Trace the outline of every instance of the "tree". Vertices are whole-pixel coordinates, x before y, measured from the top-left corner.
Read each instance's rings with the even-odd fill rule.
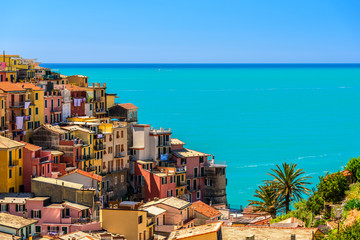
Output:
[[[267,173],[275,179],[265,182],[272,184],[277,189],[279,196],[285,200],[286,213],[290,212],[290,201],[294,200],[298,201],[302,199],[302,195],[305,194],[310,195],[310,189],[305,186],[311,183],[306,181],[312,177],[304,176],[305,172],[301,169],[296,169],[297,165],[293,163],[287,164],[286,162],[282,164],[282,168],[278,165],[276,165],[277,169],[271,169],[274,173]]]
[[[277,212],[283,211],[283,210],[285,206],[284,204],[284,200],[280,198],[280,197],[277,193],[277,189],[271,184],[266,184],[258,187],[260,188],[259,189],[255,190],[255,194],[253,196],[261,200],[254,200],[250,201],[249,205],[254,207],[256,211],[260,211],[269,213],[273,219],[274,217],[275,219]]]
[[[324,200],[324,201],[334,203],[340,202],[345,197],[345,193],[349,188],[349,184],[347,179],[341,172],[337,172],[337,173],[330,174],[326,173],[325,177],[320,177],[320,182],[318,185],[318,191],[321,195]]]
[[[345,168],[347,170],[351,172],[354,179],[356,180],[360,179],[360,157],[358,158],[354,158],[350,159]]]

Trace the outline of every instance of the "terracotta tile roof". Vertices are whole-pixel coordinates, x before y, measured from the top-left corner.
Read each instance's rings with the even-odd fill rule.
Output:
[[[49,130],[60,134],[64,134],[70,132],[64,129],[60,128],[61,127],[57,125],[53,126],[49,124],[45,124],[42,126]]]
[[[193,203],[192,206],[193,206],[195,211],[207,217],[213,219],[211,218],[217,217],[221,215],[221,212],[214,208],[206,204],[200,200],[198,201]]]
[[[67,174],[60,177],[58,178],[61,178],[65,176],[70,175],[74,173],[77,173],[82,175],[85,176],[89,177],[97,181],[101,181],[100,182],[102,181],[102,177],[99,175],[92,173],[88,172],[78,169],[75,170]]]
[[[89,89],[81,87],[71,84],[65,84],[66,88],[71,91],[88,91]]]
[[[28,89],[37,90],[44,91],[44,89],[40,87],[35,85],[36,84],[28,83],[14,83],[24,89]]]
[[[24,148],[28,149],[30,151],[36,151],[41,149],[41,147],[36,145],[31,144],[26,142],[21,141],[19,142],[25,144]]]
[[[27,90],[18,85],[14,83],[6,82],[0,82],[0,89],[6,92],[19,91],[24,91],[24,92]]]
[[[137,109],[139,108],[134,105],[135,104],[129,103],[124,103],[122,104],[117,104],[120,106],[124,108],[129,110],[130,109]]]
[[[26,146],[24,144],[14,140],[12,140],[8,138],[1,136],[0,137],[0,149],[10,149],[20,147]]]

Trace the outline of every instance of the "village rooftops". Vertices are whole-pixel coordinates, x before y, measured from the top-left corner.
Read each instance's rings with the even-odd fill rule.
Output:
[[[270,239],[283,240],[287,240],[291,239],[291,236],[295,235],[295,240],[311,240],[315,239],[314,235],[318,235],[323,236],[320,230],[316,228],[274,228],[266,226],[253,226],[249,227],[245,226],[235,226],[231,227],[225,226],[222,229],[222,239],[231,239],[235,240],[239,239],[246,239],[247,237],[251,237],[255,236],[255,240],[266,240]]]
[[[16,240],[21,239],[21,237],[15,236],[14,235],[1,232],[0,233],[0,239],[3,240]]]
[[[171,145],[185,145],[185,143],[180,140],[176,138],[171,138]]]
[[[59,134],[64,134],[69,133],[69,131],[61,128],[60,126],[56,125],[44,124],[43,127],[49,130]]]
[[[210,154],[208,154],[204,153],[189,149],[185,148],[184,148],[180,150],[173,150],[172,153],[173,154],[177,157],[180,158],[192,157],[205,156],[210,156]]]
[[[43,152],[51,152],[51,155],[54,156],[59,156],[64,155],[64,152],[58,151],[59,150],[45,149],[47,150],[43,150]]]
[[[75,240],[100,240],[100,238],[94,236],[93,237],[94,233],[90,234],[91,233],[87,233],[80,231],[76,231],[78,232],[73,232],[69,234],[63,235],[58,237],[58,239],[65,240],[70,240],[68,239]],[[111,239],[112,234],[108,234],[110,235],[110,238],[108,239],[112,240]]]
[[[15,83],[19,86],[24,89],[29,89],[37,91],[44,91],[44,89],[40,87],[35,85],[36,84],[29,83],[23,82],[25,83]]]
[[[3,226],[15,229],[20,229],[30,225],[39,222],[36,220],[23,218],[23,217],[18,216],[6,213],[2,213],[1,211],[0,216],[0,226]]]
[[[32,178],[32,181],[34,181],[46,183],[55,185],[62,186],[79,190],[83,189],[83,184],[80,184],[67,181],[60,180],[52,178],[40,177],[36,177],[38,178]]]
[[[30,198],[26,200],[28,201],[45,201],[51,198],[49,197],[33,197],[35,198]]]
[[[197,236],[211,233],[219,231],[223,223],[221,222],[215,222],[217,223],[213,223],[185,229],[173,231],[170,235],[168,239],[169,240],[176,239],[193,238]]]
[[[145,210],[152,215],[157,216],[167,211],[165,209],[154,206],[150,206],[150,207],[143,209]]]
[[[206,204],[200,200],[193,203],[192,202],[192,207],[193,205],[195,211],[209,218],[213,218],[221,216],[222,214],[220,211]]]
[[[65,84],[66,89],[70,90],[68,91],[77,92],[82,92],[86,91],[85,92],[90,90],[90,89],[82,87],[77,86],[72,84]]]
[[[68,126],[63,126],[60,128],[70,131],[80,131],[88,133],[95,133],[95,132],[87,128],[85,128],[75,125],[70,125]]]
[[[29,199],[29,197],[6,197],[2,199],[0,199],[0,203],[7,204],[11,203],[20,204],[25,204],[27,199]]]
[[[0,82],[0,90],[3,90],[5,92],[24,92],[25,94],[26,90],[27,89],[25,89],[19,85],[14,83],[8,82]]]
[[[99,182],[103,181],[102,180],[102,177],[99,175],[89,172],[84,171],[79,169],[77,169],[73,171],[60,177],[58,178],[60,178],[70,175],[77,173],[84,176],[91,178]]]
[[[121,104],[116,104],[119,106],[120,106],[125,109],[129,110],[133,109],[137,109],[139,108],[134,105],[135,104],[129,103],[125,103]]]
[[[23,147],[26,145],[17,141],[12,140],[8,138],[0,136],[0,150],[14,149],[18,148]]]
[[[144,207],[147,207],[159,204],[163,204],[180,210],[185,208],[191,206],[191,203],[175,197],[169,197],[167,198],[160,199],[152,201],[151,201],[145,204],[144,203]]]
[[[21,143],[25,144],[24,148],[28,149],[30,151],[34,151],[41,150],[41,147],[39,146],[28,143],[27,142],[19,141]]]
[[[85,210],[89,209],[89,207],[79,204],[68,202],[63,203],[64,206],[69,206],[67,207],[74,208],[80,210]]]

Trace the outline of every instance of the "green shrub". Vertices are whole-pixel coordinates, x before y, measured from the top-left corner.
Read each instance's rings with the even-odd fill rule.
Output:
[[[325,177],[320,177],[320,182],[318,185],[318,192],[325,202],[336,203],[337,203],[344,199],[345,195],[345,193],[349,188],[349,184],[346,177],[340,172],[335,173],[331,174],[326,173]]]
[[[354,180],[356,180],[360,179],[360,157],[356,158],[354,158],[350,159],[345,168],[347,170],[351,172],[353,177],[356,179]]]
[[[348,201],[347,201],[344,206],[344,210],[347,211],[349,211],[355,209],[360,210],[360,199],[352,199]]]

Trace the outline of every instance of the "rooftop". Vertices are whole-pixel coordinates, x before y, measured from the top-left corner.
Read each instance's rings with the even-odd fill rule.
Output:
[[[155,206],[151,206],[145,209],[143,210],[145,210],[149,213],[155,216],[157,216],[165,212],[166,212],[166,210]]]
[[[60,128],[70,131],[80,131],[90,133],[94,133],[94,131],[89,130],[91,129],[81,127],[77,125],[71,125],[67,126],[63,126]]]
[[[171,144],[174,145],[185,145],[185,143],[180,140],[176,138],[171,138]]]
[[[0,233],[0,239],[3,240],[16,240],[21,239],[21,237],[15,236],[11,235],[13,234],[9,234],[1,232]]]
[[[60,126],[56,125],[45,124],[42,126],[49,130],[59,134],[65,134],[69,132],[70,131],[68,131],[64,129],[60,128]]]
[[[89,207],[79,204],[69,202],[65,202],[64,205],[66,206],[80,210],[85,210],[89,209]]]
[[[32,181],[41,182],[55,185],[62,186],[70,188],[77,189],[79,190],[83,188],[83,185],[81,184],[71,182],[67,181],[60,180],[52,178],[40,177],[36,177],[38,178],[32,178]]]
[[[180,209],[180,210],[185,208],[192,205],[191,204],[191,203],[181,199],[174,197],[167,197],[169,198],[165,198],[148,202],[149,203],[144,204],[144,207],[147,207],[159,204],[163,204],[174,208]]]
[[[200,200],[199,201],[192,203],[192,207],[193,206],[195,211],[209,218],[212,218],[220,216],[222,213],[216,209],[206,204]]]
[[[121,104],[119,104],[117,105],[123,107],[123,108],[128,110],[133,109],[137,109],[139,108],[134,105],[135,104],[129,103],[125,103]]]
[[[15,84],[16,83],[4,82],[0,82],[0,89],[6,92],[8,92],[17,91],[15,92],[21,91],[26,92],[26,89],[22,88],[21,85]]]
[[[89,172],[84,171],[79,169],[77,169],[73,171],[58,178],[61,178],[72,174],[77,173],[84,176],[88,177],[100,182],[102,181],[102,177],[99,175]]]
[[[81,87],[71,84],[65,84],[66,89],[68,89],[68,90],[76,92],[77,91],[90,91],[88,90],[90,89]]]
[[[18,216],[6,213],[1,212],[0,215],[0,225],[15,229],[19,229],[38,222],[37,220],[23,218],[23,217]]]
[[[27,142],[19,141],[21,143],[25,144],[24,148],[28,149],[30,151],[36,151],[41,149],[41,147],[39,146],[28,143]]]
[[[192,238],[196,236],[201,235],[207,234],[219,231],[222,225],[222,222],[217,222],[215,223],[207,224],[205,225],[201,225],[196,227],[179,230],[173,231],[170,235],[168,239],[168,240],[177,239],[181,239]],[[222,238],[225,239],[227,238]]]
[[[64,153],[60,151],[56,150],[46,149],[47,150],[43,150],[43,152],[51,152],[52,155],[55,156],[63,155]]]
[[[12,140],[8,138],[1,136],[0,137],[0,150],[4,150],[16,148],[23,147],[26,145],[17,141]]]
[[[313,235],[317,233],[318,229],[316,228],[281,228],[263,227],[265,226],[257,227],[252,226],[250,227],[231,227],[223,226],[222,231],[223,239],[241,240],[247,238],[245,237],[250,237],[255,236],[255,240],[266,240],[270,239],[283,240],[287,240],[291,239],[291,236],[295,234],[296,236],[296,240],[310,240],[314,239]]]
[[[44,89],[40,87],[35,85],[35,84],[25,82],[23,83],[15,83],[19,86],[24,89],[29,89],[37,91],[44,91]]]
[[[180,150],[173,150],[172,152],[176,157],[181,158],[189,157],[206,156],[210,156],[210,154],[208,154],[204,153],[189,149],[185,148],[184,148]]]
[[[6,204],[10,203],[21,204],[25,204],[26,200],[30,198],[28,197],[6,197],[2,199],[0,199],[0,203],[6,203]]]

